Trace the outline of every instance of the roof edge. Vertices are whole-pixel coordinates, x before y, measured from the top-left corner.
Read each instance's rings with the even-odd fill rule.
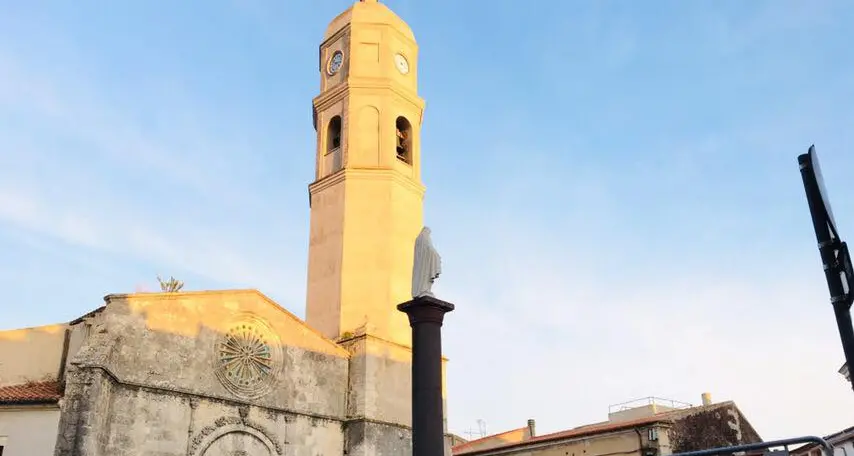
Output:
[[[58,404],[61,398],[57,398],[53,399],[36,399],[28,400],[30,399],[10,400],[0,400],[0,407],[5,406],[40,405],[49,405]]]
[[[743,415],[733,401],[729,400],[704,406],[702,405],[685,409],[672,410],[641,418],[614,423],[606,422],[590,424],[538,436],[522,442],[510,443],[486,449],[459,453],[459,455],[474,456],[481,454],[486,454],[490,451],[500,450],[508,450],[530,444],[544,443],[563,440],[569,440],[581,438],[623,430],[645,425],[651,425],[661,423],[671,423],[679,417],[703,410],[713,410],[733,406]],[[460,445],[454,448],[465,449]]]
[[[564,440],[576,440],[598,435],[603,435],[628,429],[643,425],[651,425],[661,423],[672,423],[672,418],[658,416],[654,416],[642,420],[628,421],[614,424],[603,429],[577,429],[581,432],[575,433],[571,433],[574,429],[565,430],[536,437],[520,442],[511,443],[494,447],[455,454],[454,456],[475,456],[483,454],[489,454],[494,451],[509,451],[529,445],[547,444]]]
[[[81,316],[74,319],[67,323],[68,325],[73,326],[78,324],[84,321],[84,320],[102,312],[106,308],[105,304]]]
[[[29,381],[12,385],[7,385],[0,387],[0,406],[42,405],[55,404],[59,402],[64,395],[64,385],[58,381],[54,380],[47,381]]]
[[[338,353],[344,357],[349,358],[350,355],[348,351],[342,347],[335,341],[327,337],[272,299],[258,289],[228,289],[224,290],[211,290],[168,292],[146,292],[115,294],[109,294],[103,297],[108,306],[112,301],[124,300],[131,301],[141,299],[155,299],[170,300],[201,296],[234,295],[253,295],[260,298],[270,304],[328,344]]]
[[[458,450],[465,449],[466,446],[501,436],[520,431],[524,431],[527,427],[521,427],[486,436],[480,438],[475,440],[471,440],[460,444],[452,448],[452,450]],[[489,449],[497,448],[498,447],[493,447]],[[473,451],[479,451],[478,449]]]

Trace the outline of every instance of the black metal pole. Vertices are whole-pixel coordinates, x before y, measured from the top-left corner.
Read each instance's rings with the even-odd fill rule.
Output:
[[[845,264],[847,253],[847,249],[838,237],[831,234],[831,218],[827,211],[826,202],[818,181],[812,166],[810,154],[803,154],[798,157],[800,169],[824,271],[846,362],[850,370],[854,365],[854,332],[850,312],[850,303],[844,286],[845,276]],[[854,381],[851,381],[852,389],[854,389]]]
[[[846,361],[850,371],[854,361],[854,328],[852,328],[852,321],[849,307],[838,304],[834,304],[834,311]],[[854,382],[852,382],[852,389],[854,389]]]
[[[444,456],[444,426],[443,421],[441,329],[445,313],[455,310],[454,305],[429,296],[423,296],[397,306],[398,310],[404,312],[408,315],[412,331],[412,414],[413,456]]]

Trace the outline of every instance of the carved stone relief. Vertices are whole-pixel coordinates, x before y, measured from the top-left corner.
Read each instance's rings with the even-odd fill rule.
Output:
[[[260,398],[270,392],[282,369],[283,359],[282,347],[276,334],[265,321],[251,314],[244,314],[235,321],[226,332],[219,337],[215,346],[215,361],[214,372],[225,388],[237,397],[248,400]]]
[[[241,451],[245,451],[247,455],[282,455],[285,449],[274,434],[260,424],[238,417],[220,417],[214,423],[201,429],[191,440],[189,456],[226,456],[239,455]]]

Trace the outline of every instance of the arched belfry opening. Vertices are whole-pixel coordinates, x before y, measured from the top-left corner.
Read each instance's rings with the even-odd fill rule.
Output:
[[[341,143],[342,121],[340,116],[336,115],[330,121],[327,128],[327,148],[326,152],[330,153],[340,148],[341,147]]]
[[[398,159],[403,161],[408,164],[412,164],[412,127],[409,121],[404,117],[401,116],[396,119],[396,154]]]

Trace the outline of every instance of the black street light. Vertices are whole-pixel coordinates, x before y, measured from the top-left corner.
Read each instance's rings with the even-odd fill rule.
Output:
[[[846,243],[840,239],[828,198],[814,146],[810,146],[808,153],[797,156],[821,258],[847,365],[854,365],[854,329],[851,318],[850,311],[854,296],[849,285],[854,281],[854,270]]]

